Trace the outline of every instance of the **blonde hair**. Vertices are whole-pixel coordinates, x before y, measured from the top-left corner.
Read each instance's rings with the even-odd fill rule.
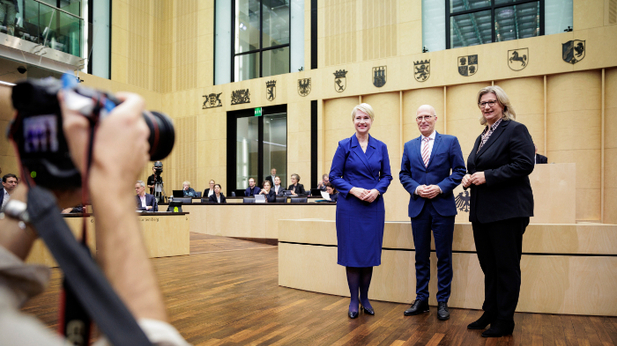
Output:
[[[355,119],[356,113],[359,110],[363,112],[368,115],[371,119],[373,122],[375,117],[373,108],[368,104],[367,103],[363,103],[354,107],[351,113],[352,117],[352,121]]]
[[[478,92],[477,100],[479,106],[481,98],[484,94],[492,93],[496,96],[497,100],[503,108],[503,114],[502,119],[506,121],[512,120],[516,120],[516,114],[510,102],[509,98],[505,92],[501,87],[496,85],[492,86],[489,86],[482,89]],[[486,125],[487,121],[482,115],[479,120],[481,125]]]
[[[185,181],[184,180],[183,185],[187,185],[190,186],[191,185],[189,181]]]

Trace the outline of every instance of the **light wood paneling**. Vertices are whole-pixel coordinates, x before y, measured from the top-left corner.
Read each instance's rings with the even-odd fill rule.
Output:
[[[603,222],[608,223],[617,224],[617,178],[617,140],[617,68],[606,69],[605,99],[604,130],[604,202],[604,218]]]
[[[475,141],[484,128],[479,124],[479,120],[481,113],[477,105],[477,92],[491,83],[470,83],[468,84],[458,85],[447,88],[446,95],[446,113],[448,134],[456,136],[459,140],[465,161],[466,162]]]
[[[139,216],[145,247],[150,258],[183,255],[188,255],[190,250],[190,237],[189,233],[190,215],[163,215],[149,214]],[[55,260],[41,239],[37,239],[34,243],[29,255],[26,260],[27,263],[43,264],[52,267],[57,267]],[[96,242],[94,220],[93,216],[86,217],[87,223],[87,230],[88,246],[92,254],[96,254]],[[78,217],[65,217],[64,219],[77,239],[81,239],[82,227],[82,219]]]
[[[231,237],[270,239],[279,239],[278,219],[316,219],[335,220],[336,206],[332,204],[316,205],[273,205],[237,204],[233,205],[218,205],[214,204],[198,205],[183,205],[183,211],[191,213],[190,228],[192,232]]]
[[[319,38],[319,46],[318,51],[323,52],[322,58],[319,61],[319,66],[329,66],[355,62],[358,56],[357,47],[357,37],[359,29],[358,17],[357,0],[327,1],[322,10],[317,12],[319,17],[318,22],[319,28],[318,32]]]
[[[601,103],[602,95],[601,72],[597,71],[578,72],[547,77],[548,112],[547,119],[547,136],[548,148],[547,155],[551,162],[574,163],[579,167],[584,170],[584,174],[579,174],[576,181],[577,191],[577,203],[576,220],[600,220],[601,143]]]
[[[495,85],[498,85],[505,90],[516,113],[516,120],[526,125],[538,150],[538,153],[545,154],[547,149],[544,147],[545,139],[544,114],[544,81],[541,75],[536,77],[531,77],[507,80],[495,81]]]
[[[613,294],[617,279],[617,275],[612,269],[617,263],[614,253],[617,249],[616,227],[612,225],[581,225],[575,226],[553,225],[530,225],[523,239],[522,276],[521,294],[517,311],[553,313],[605,315],[614,316],[617,312],[617,297]],[[334,221],[302,220],[280,220],[279,225],[279,285],[331,294],[349,296],[343,268],[337,264],[336,230]],[[371,289],[372,299],[406,303],[415,299],[414,250],[410,224],[387,222],[385,226],[382,265],[375,268]],[[472,229],[470,224],[456,224],[453,246],[453,271],[452,294],[448,305],[452,307],[479,308],[484,298],[483,275],[474,252]],[[429,285],[429,292],[437,293],[436,257],[433,251],[431,257],[432,279]],[[435,306],[436,300],[433,293],[428,301]],[[578,254],[593,254],[597,256],[582,256]]]

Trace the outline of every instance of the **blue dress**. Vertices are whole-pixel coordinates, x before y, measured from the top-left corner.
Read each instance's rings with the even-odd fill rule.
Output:
[[[336,213],[336,222],[338,246],[338,264],[351,267],[366,267],[377,266],[381,264],[381,255],[385,217],[385,209],[382,195],[385,193],[392,179],[388,152],[386,144],[370,136],[365,154],[362,149],[355,134],[351,137],[340,141],[332,162],[330,174],[330,181],[339,192]],[[381,194],[372,203],[364,202],[348,192],[354,187],[360,187],[366,189],[377,189]]]

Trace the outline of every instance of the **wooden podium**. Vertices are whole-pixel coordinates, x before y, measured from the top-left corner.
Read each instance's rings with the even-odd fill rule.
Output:
[[[558,163],[556,164],[540,164],[535,166],[534,170],[529,177],[533,191],[534,205],[534,217],[531,218],[530,223],[549,223],[572,224],[576,223],[576,163]],[[466,223],[469,219],[469,213],[459,208],[455,223]],[[454,191],[454,195],[463,197],[465,194],[464,189],[459,185]]]

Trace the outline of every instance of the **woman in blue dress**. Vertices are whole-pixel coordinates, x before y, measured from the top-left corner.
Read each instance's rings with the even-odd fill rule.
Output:
[[[368,292],[374,266],[380,265],[385,217],[385,211],[383,197],[392,179],[388,152],[385,144],[369,135],[369,131],[374,120],[374,112],[370,105],[363,103],[353,108],[352,117],[356,133],[349,138],[341,140],[333,158],[329,178],[331,183],[339,192],[336,214],[336,221],[338,248],[338,264],[346,267],[347,279],[351,297],[348,316],[353,319],[357,317],[361,308],[367,314],[374,315],[374,311],[368,299]]]

